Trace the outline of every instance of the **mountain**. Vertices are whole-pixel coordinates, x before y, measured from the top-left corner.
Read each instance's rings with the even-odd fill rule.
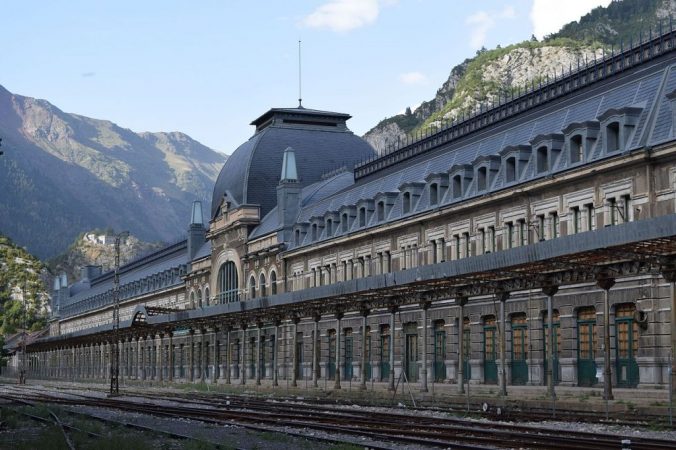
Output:
[[[111,227],[117,230],[128,230],[144,241],[173,240],[186,229],[192,201],[202,199],[208,211],[213,184],[226,158],[182,133],[136,133],[110,122],[64,112],[46,101],[13,94],[0,86],[0,132],[4,153],[0,158],[0,232],[43,259],[60,254],[82,231]]]
[[[14,333],[17,329],[24,328],[37,330],[45,326],[48,313],[48,296],[45,284],[48,278],[47,272],[40,260],[15,244],[8,237],[0,236],[0,336],[9,333]]]
[[[644,39],[648,37],[650,28],[653,34],[659,31],[660,22],[665,31],[669,24],[669,17],[676,14],[676,0],[625,0],[612,2],[608,7],[597,7],[577,22],[568,23],[558,32],[547,37],[542,41],[532,40],[490,50],[480,49],[474,58],[469,58],[451,69],[448,79],[438,90],[434,98],[424,102],[414,110],[407,108],[405,113],[386,118],[365,134],[364,138],[381,153],[423,133],[433,131],[448,121],[455,120],[478,109],[518,93],[527,86],[536,85],[561,72],[577,67],[578,62],[590,61],[602,56],[604,52],[628,45],[632,39],[636,42],[642,29]]]
[[[81,269],[86,266],[100,266],[103,273],[115,268],[115,232],[111,230],[92,230],[92,231],[80,234],[64,253],[48,261],[47,265],[50,272],[55,275],[66,274],[68,282],[72,283],[81,279]],[[126,263],[161,248],[163,244],[158,242],[154,243],[149,243],[141,241],[132,235],[121,238],[120,249],[120,266]]]

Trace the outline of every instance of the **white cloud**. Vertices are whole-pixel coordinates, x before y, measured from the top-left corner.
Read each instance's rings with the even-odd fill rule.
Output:
[[[382,5],[388,5],[394,2],[391,0],[331,0],[320,6],[311,13],[302,19],[302,25],[312,28],[328,29],[335,32],[345,32],[374,23],[378,17]]]
[[[498,20],[511,19],[517,16],[513,7],[508,5],[503,10],[498,12],[490,11],[479,11],[466,18],[466,24],[471,27],[470,34],[470,47],[473,49],[479,49],[485,44],[488,31],[493,28]]]
[[[530,13],[530,18],[533,28],[533,33],[539,40],[546,35],[557,32],[564,25],[572,21],[577,21],[582,16],[599,6],[606,6],[610,4],[610,0],[566,0],[564,4],[559,0],[533,0],[533,4]]]
[[[399,75],[399,81],[405,84],[411,85],[422,84],[426,84],[428,80],[426,76],[423,73],[416,71],[412,72],[404,73]]]

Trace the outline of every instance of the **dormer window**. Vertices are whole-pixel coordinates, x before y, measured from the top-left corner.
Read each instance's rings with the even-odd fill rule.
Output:
[[[410,212],[411,208],[411,196],[410,192],[404,192],[402,197],[403,205],[403,213],[405,214]]]
[[[605,143],[604,145],[606,153],[612,153],[626,150],[626,148],[629,144],[633,131],[638,124],[639,118],[643,109],[639,107],[624,107],[620,108],[612,108],[600,115],[598,119],[604,134],[603,139]]]
[[[331,237],[333,233],[333,220],[329,218],[329,219],[326,220],[326,231],[327,237]]]
[[[343,213],[341,223],[342,230],[343,232],[347,232],[348,230],[348,215],[347,213]]]
[[[377,204],[377,220],[380,222],[384,221],[385,217],[385,205],[384,201],[379,201]]]
[[[318,229],[317,224],[312,224],[311,229],[311,237],[313,241],[316,241],[318,237]]]
[[[507,158],[506,162],[505,163],[505,181],[508,182],[514,182],[516,179],[516,158],[512,156],[512,157]]]
[[[482,191],[486,190],[487,186],[487,169],[484,165],[484,167],[480,167],[477,171],[477,187],[478,191]]]
[[[366,209],[365,207],[361,207],[359,210],[359,225],[360,227],[364,227],[366,224]]]
[[[573,163],[579,162],[584,159],[583,154],[584,156],[584,148],[583,139],[581,135],[577,134],[570,138],[570,162]]]
[[[547,147],[543,146],[537,149],[536,154],[537,162],[536,160],[537,168],[537,173],[543,173],[549,171],[549,164],[548,151]]]
[[[620,126],[619,122],[612,122],[606,126],[606,141],[607,143],[606,148],[608,152],[614,152],[620,150]]]
[[[300,245],[300,230],[296,229],[295,232],[295,244],[296,246]]]
[[[430,205],[434,205],[438,204],[439,201],[438,196],[438,184],[436,183],[432,183],[431,185],[430,183],[429,198],[429,203]]]
[[[458,174],[453,177],[452,184],[452,195],[454,199],[460,198],[462,195],[462,179],[461,175]]]

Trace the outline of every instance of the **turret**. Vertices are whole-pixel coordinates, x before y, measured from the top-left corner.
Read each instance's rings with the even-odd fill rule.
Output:
[[[291,237],[291,228],[295,222],[299,213],[301,187],[296,164],[295,152],[292,147],[287,147],[284,152],[280,181],[277,187],[277,202],[278,220],[283,229],[283,234],[282,241],[288,241]]]
[[[200,201],[194,201],[192,207],[191,216],[191,220],[188,231],[187,243],[188,251],[188,263],[190,263],[199,249],[204,243],[206,239],[206,230],[204,226],[203,219],[202,205]]]
[[[54,280],[53,287],[52,297],[51,302],[51,309],[52,317],[59,317],[60,304],[64,304],[69,295],[69,290],[67,278],[66,273],[61,274],[56,276]]]

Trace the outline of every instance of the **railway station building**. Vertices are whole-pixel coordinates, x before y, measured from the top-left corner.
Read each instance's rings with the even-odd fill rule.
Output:
[[[120,379],[212,383],[329,386],[412,383],[425,392],[433,382],[454,385],[461,393],[466,384],[494,384],[504,393],[513,385],[608,386],[635,388],[666,388],[673,359],[676,247],[676,33],[670,32],[556,77],[456,121],[443,122],[423,136],[377,155],[368,143],[348,130],[349,115],[300,107],[271,109],[252,122],[254,134],[227,159],[215,185],[210,209],[195,202],[184,239],[120,267],[118,284],[114,273],[88,266],[74,285],[61,276],[55,280],[49,335],[32,342],[27,349],[29,377],[108,380],[117,353]],[[119,330],[114,328],[115,297],[119,298]]]

